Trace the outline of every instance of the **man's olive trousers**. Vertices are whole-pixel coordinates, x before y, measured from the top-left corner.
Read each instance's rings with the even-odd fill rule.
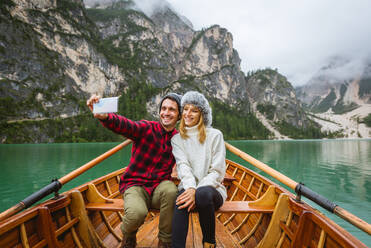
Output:
[[[172,220],[175,202],[177,195],[177,188],[173,182],[166,180],[159,184],[154,191],[151,197],[143,187],[137,186],[133,186],[127,189],[123,194],[124,204],[124,215],[122,219],[122,226],[121,228],[124,236],[129,237],[134,237],[138,229],[144,222],[150,208],[156,209],[160,209],[159,231],[158,238],[164,242],[171,242]]]

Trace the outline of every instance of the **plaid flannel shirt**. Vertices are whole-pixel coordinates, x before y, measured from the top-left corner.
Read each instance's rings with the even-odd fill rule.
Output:
[[[172,153],[171,138],[178,132],[175,130],[168,132],[161,126],[160,122],[143,120],[139,121],[133,121],[125,117],[114,114],[109,114],[108,119],[101,122],[105,127],[132,140],[133,142],[130,162],[124,174],[121,176],[119,190],[122,193],[131,186],[143,186],[150,196],[155,189],[163,180],[170,180],[172,169],[175,163],[174,157]]]

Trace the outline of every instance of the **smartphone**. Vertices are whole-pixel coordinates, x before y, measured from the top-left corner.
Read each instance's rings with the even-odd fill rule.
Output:
[[[93,104],[93,113],[96,114],[109,113],[113,113],[117,112],[118,106],[118,97],[110,97],[108,98],[101,98],[98,103]]]

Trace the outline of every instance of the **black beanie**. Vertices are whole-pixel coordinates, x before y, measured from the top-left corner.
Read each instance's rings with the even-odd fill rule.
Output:
[[[176,93],[170,93],[166,95],[162,98],[162,99],[159,106],[159,113],[160,113],[163,101],[166,99],[170,99],[176,102],[178,106],[179,115],[181,112],[181,101],[182,95],[180,95]]]

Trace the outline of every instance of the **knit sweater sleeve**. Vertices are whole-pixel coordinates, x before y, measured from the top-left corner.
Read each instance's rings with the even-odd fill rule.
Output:
[[[145,132],[150,126],[149,122],[144,120],[140,121],[133,121],[123,116],[112,113],[109,113],[107,119],[101,122],[103,126],[118,134],[120,134],[130,139],[135,140],[141,138]]]
[[[206,176],[199,182],[198,187],[206,186],[208,185],[212,186],[216,188],[221,184],[224,178],[226,169],[225,159],[226,157],[226,153],[223,135],[219,130],[213,129],[217,132],[216,133],[215,137],[214,135],[211,144],[211,148],[212,152],[211,157],[211,165],[210,165]]]
[[[174,135],[171,141],[172,145],[172,151],[176,161],[176,168],[178,176],[182,183],[183,187],[185,190],[189,188],[196,188],[196,180],[193,174],[191,166],[188,159],[187,158],[186,152],[183,144],[181,140],[180,134]]]

